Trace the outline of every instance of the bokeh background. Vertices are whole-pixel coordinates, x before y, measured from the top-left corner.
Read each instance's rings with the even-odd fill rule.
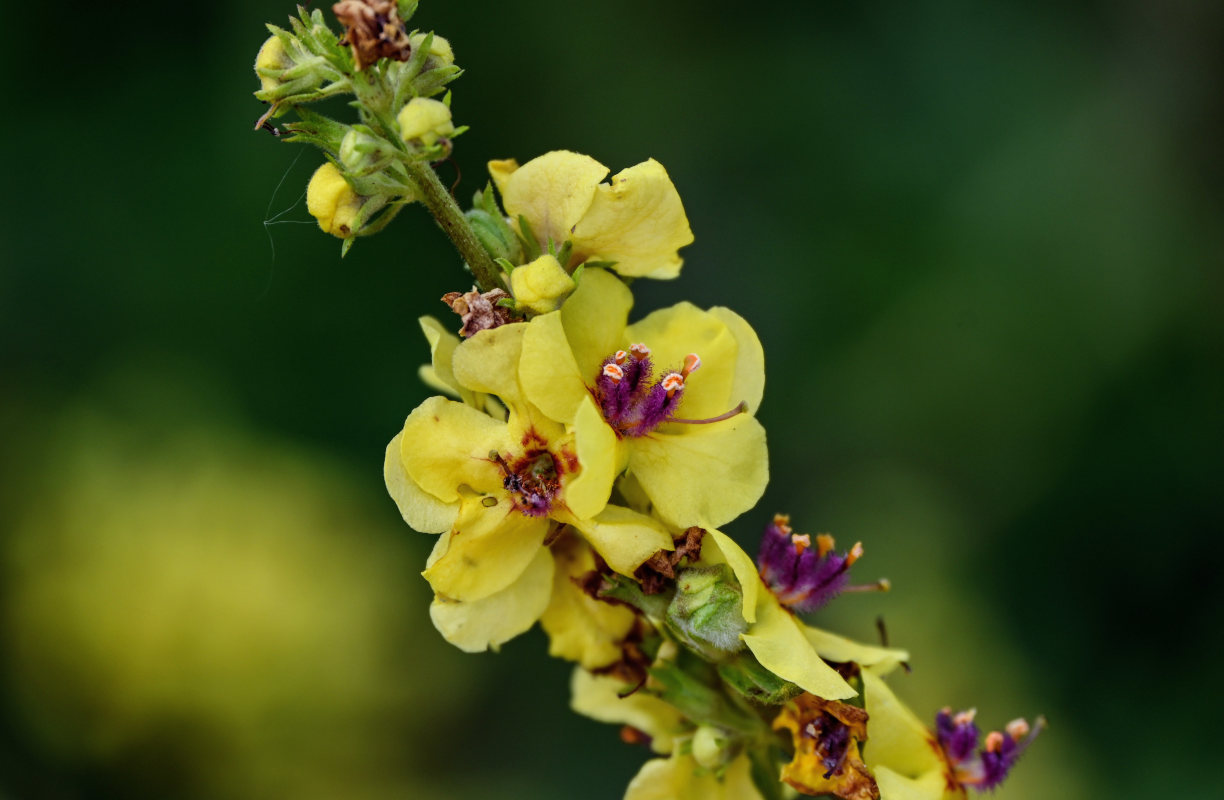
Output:
[[[729,528],[749,549],[774,511],[789,510],[799,528],[865,542],[860,577],[889,576],[892,595],[845,597],[821,614],[819,624],[869,640],[882,613],[894,642],[912,648],[914,672],[897,685],[924,717],[942,705],[977,706],[986,725],[1045,711],[1052,725],[997,798],[1219,797],[1221,484],[1224,6],[1207,0],[783,3],[601,1],[425,2],[415,22],[449,37],[467,74],[454,86],[456,119],[473,126],[442,173],[464,199],[484,184],[484,160],[573,147],[619,169],[653,155],[670,169],[697,233],[681,280],[637,287],[640,312],[684,299],[732,306],[756,326],[766,348],[769,383],[760,416],[770,433],[773,482],[761,506]],[[550,659],[538,630],[480,658],[448,648],[430,626],[421,565],[432,539],[406,530],[381,486],[382,447],[426,392],[414,374],[427,353],[415,319],[445,312],[437,297],[465,286],[455,254],[423,213],[408,213],[340,261],[338,243],[311,225],[300,196],[320,156],[249,128],[261,111],[250,66],[267,21],[284,23],[290,3],[234,1],[147,9],[67,3],[43,24],[21,12],[1,53],[7,78],[0,260],[0,798],[616,798],[647,753],[567,710],[568,665]]]

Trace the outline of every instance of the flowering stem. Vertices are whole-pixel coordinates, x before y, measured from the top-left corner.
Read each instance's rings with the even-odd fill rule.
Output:
[[[459,206],[431,167],[426,163],[407,159],[402,162],[419,190],[421,199],[456,247],[472,272],[478,287],[481,291],[489,291],[495,288],[501,288],[498,268],[480,243]]]

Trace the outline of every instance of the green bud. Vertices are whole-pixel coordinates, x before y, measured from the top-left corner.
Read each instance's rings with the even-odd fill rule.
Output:
[[[349,174],[362,176],[371,174],[381,170],[391,162],[394,156],[394,152],[389,144],[382,138],[372,134],[369,129],[353,128],[348,131],[341,140],[338,152],[339,161],[344,165]]]
[[[516,264],[522,257],[522,250],[518,239],[502,218],[496,217],[481,209],[473,209],[466,212],[466,216],[476,236],[484,248],[495,260],[500,258]]]
[[[708,725],[701,725],[697,729],[691,741],[692,755],[699,765],[708,769],[715,769],[729,762],[738,748],[733,747],[734,741],[721,729]]]
[[[741,588],[726,563],[710,567],[687,568],[679,573],[676,584],[676,593],[667,610],[667,620],[692,648],[713,662],[723,661],[744,647],[739,635],[747,631],[747,624],[743,617],[743,597]]]

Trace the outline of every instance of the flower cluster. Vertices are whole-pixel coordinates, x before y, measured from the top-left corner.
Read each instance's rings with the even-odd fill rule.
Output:
[[[475,280],[442,298],[456,317],[419,320],[431,355],[420,376],[437,394],[415,407],[385,449],[385,485],[409,527],[439,536],[422,572],[434,592],[430,615],[444,638],[469,653],[495,649],[540,622],[554,656],[574,662],[573,709],[624,728],[622,738],[655,751],[628,788],[626,798],[774,798],[785,783],[800,793],[858,800],[950,797],[998,785],[1041,726],[1016,722],[980,741],[972,715],[941,712],[931,732],[893,696],[882,677],[910,660],[907,651],[853,642],[804,620],[843,592],[888,588],[887,580],[854,587],[848,573],[863,554],[861,543],[841,552],[830,535],[796,534],[783,514],[767,525],[756,561],[718,529],[756,506],[768,483],[766,435],[755,414],[764,394],[764,356],[750,323],[729,309],[681,304],[637,316],[630,280],[677,278],[683,263],[678,251],[694,240],[682,202],[664,167],[652,159],[614,174],[591,157],[567,151],[489,163],[490,184],[463,213],[429,166],[449,153],[456,134],[448,102],[431,99],[458,73],[449,43],[406,27],[416,3],[344,0],[333,9],[347,29],[342,37],[330,31],[320,11],[302,12],[290,32],[276,28],[255,62],[270,118],[295,109],[301,121],[286,126],[296,139],[318,144],[329,157],[308,188],[308,206],[323,230],[346,240],[376,231],[402,206],[417,199],[431,211],[459,248]],[[301,108],[304,103],[343,93],[354,94],[360,122],[343,124]]]

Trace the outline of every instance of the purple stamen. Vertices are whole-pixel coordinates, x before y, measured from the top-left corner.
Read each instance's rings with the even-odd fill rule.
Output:
[[[827,780],[833,775],[841,773],[851,741],[851,729],[835,717],[823,711],[819,718],[809,723],[803,730],[803,735],[816,739],[815,752],[820,756],[822,765],[827,768],[822,777]]]
[[[620,437],[638,437],[648,434],[664,422],[670,421],[679,405],[683,394],[683,381],[678,389],[669,390],[663,385],[671,376],[679,373],[670,373],[661,381],[652,383],[653,367],[648,348],[635,344],[628,352],[620,351],[605,360],[597,377],[594,392],[604,417]]]
[[[979,791],[992,790],[1000,785],[1028,746],[1045,726],[1044,718],[1039,718],[1031,729],[1024,720],[1016,720],[1009,724],[1004,732],[992,732],[986,736],[984,746],[979,748],[980,732],[974,721],[974,710],[953,715],[946,707],[936,715],[936,737],[950,765],[954,779],[963,786],[970,786]]]
[[[849,567],[862,555],[861,544],[857,544],[846,553],[839,554],[833,551],[834,542],[831,536],[819,535],[814,548],[809,535],[795,535],[789,524],[789,516],[778,514],[764,531],[757,562],[761,576],[782,604],[799,613],[809,613],[825,605],[847,587]],[[883,588],[885,584],[881,583],[876,588]]]

